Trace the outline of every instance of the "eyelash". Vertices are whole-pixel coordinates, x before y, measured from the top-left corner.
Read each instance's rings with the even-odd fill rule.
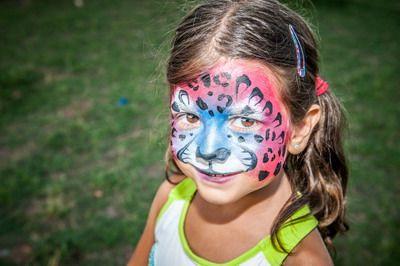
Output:
[[[243,132],[251,132],[259,129],[261,125],[262,122],[252,118],[240,116],[235,116],[237,117],[232,117],[230,120],[230,127],[236,131]],[[255,124],[248,126],[243,125],[243,119],[248,120],[249,120]],[[235,125],[236,121],[240,123],[240,125]]]
[[[192,113],[181,113],[176,116],[176,126],[183,130],[188,130],[193,129],[198,127],[200,123],[200,118],[196,115]],[[192,116],[192,118],[198,119],[194,122],[190,122],[188,118],[188,116]],[[187,121],[182,121],[185,120]]]

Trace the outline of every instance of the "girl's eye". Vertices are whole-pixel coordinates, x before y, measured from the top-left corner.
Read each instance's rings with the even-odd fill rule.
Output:
[[[248,118],[241,118],[241,124],[245,127],[250,127],[254,125],[255,123],[256,122],[252,119]]]
[[[238,117],[231,119],[230,126],[233,130],[244,132],[249,131],[254,131],[259,129],[261,125],[261,123],[254,119],[246,117]]]
[[[189,130],[197,128],[200,126],[200,118],[197,116],[193,114],[189,113],[185,113],[183,114],[182,114],[177,117],[176,124],[177,128],[183,130]]]
[[[195,116],[197,115],[190,114],[186,114],[186,118],[189,123],[195,123],[199,121],[199,117]]]

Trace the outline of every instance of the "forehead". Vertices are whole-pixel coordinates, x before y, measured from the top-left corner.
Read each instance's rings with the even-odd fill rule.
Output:
[[[277,77],[269,68],[259,62],[248,60],[231,60],[218,63],[213,67],[205,71],[197,77],[191,80],[179,83],[172,87],[173,92],[184,90],[192,97],[204,97],[205,99],[209,99],[213,97],[221,97],[221,94],[231,95],[233,98],[233,102],[236,102],[243,98],[248,97],[255,93],[264,98],[272,98],[279,99],[279,95]]]

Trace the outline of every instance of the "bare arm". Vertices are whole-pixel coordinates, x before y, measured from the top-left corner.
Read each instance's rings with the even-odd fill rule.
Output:
[[[318,230],[319,229],[315,229],[303,239],[295,249],[292,255],[288,256],[284,262],[284,266],[290,266],[294,265],[299,266],[332,266],[333,262],[325,245]]]
[[[150,209],[145,228],[139,241],[127,265],[130,266],[148,266],[148,257],[152,246],[155,240],[154,237],[154,233],[157,216],[165,202],[167,201],[170,190],[175,186],[166,181],[164,181],[160,186],[155,196]]]

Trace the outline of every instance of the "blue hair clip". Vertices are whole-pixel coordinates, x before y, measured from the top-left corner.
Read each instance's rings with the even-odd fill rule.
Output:
[[[306,71],[305,61],[305,57],[301,44],[297,35],[292,25],[289,25],[289,27],[292,39],[294,44],[296,48],[297,66],[297,72],[300,77],[305,77]]]

